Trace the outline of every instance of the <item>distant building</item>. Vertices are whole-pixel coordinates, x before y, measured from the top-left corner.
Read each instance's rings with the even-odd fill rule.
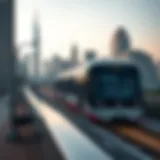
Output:
[[[34,71],[35,77],[38,77],[40,74],[40,63],[41,47],[41,35],[40,24],[38,15],[36,14],[34,18],[33,25],[33,38],[34,54]]]
[[[131,42],[130,38],[128,34],[124,28],[118,28],[113,37],[111,43],[111,54],[112,56],[121,57],[127,58],[133,62],[138,66],[140,73],[144,90],[155,90],[160,89],[160,82],[157,68],[154,62],[147,52],[140,50],[135,50],[131,48]]]
[[[87,50],[85,53],[85,60],[86,62],[94,60],[97,56],[96,55],[96,51],[89,49],[91,50]]]
[[[17,68],[18,66],[17,70],[18,68],[18,75],[19,75],[25,78],[28,78],[29,74],[29,55],[25,55],[21,60],[19,60],[18,64]]]
[[[158,74],[160,80],[160,62],[159,60],[156,64],[157,70],[158,68]]]
[[[72,64],[76,64],[74,65],[78,64],[78,60],[79,62],[78,57],[78,51],[79,53],[78,48],[76,45],[73,45],[71,48],[71,57],[70,57]]]
[[[60,71],[61,73],[61,67],[62,61],[61,57],[59,57],[56,53],[48,62],[48,69],[47,73],[50,78],[53,79],[55,76],[56,78],[56,76]]]
[[[142,83],[145,90],[155,90],[160,89],[160,80],[158,74],[158,67],[157,69],[156,65],[152,59],[145,51],[138,50],[135,50],[131,51],[128,55],[130,59],[133,62],[139,67],[141,76],[142,76],[142,82],[144,83]]]
[[[51,80],[52,80],[60,73],[69,69],[76,67],[78,64],[79,66],[78,53],[78,49],[76,45],[73,45],[71,49],[70,58],[68,59],[64,59],[61,57],[56,53],[52,56],[50,60],[46,61],[44,67],[45,65],[45,71],[44,71],[46,76]]]
[[[131,41],[128,33],[123,27],[119,27],[115,32],[115,33],[112,38],[111,43],[111,55],[113,56],[117,56],[122,55],[129,51],[131,48]]]
[[[62,67],[63,60],[58,54],[54,56],[53,55],[52,62],[53,66],[55,71],[57,72],[55,73],[59,73],[61,71]]]
[[[43,66],[43,70],[44,74],[42,74],[48,77],[50,74],[51,61],[47,60],[43,63],[44,68]]]
[[[59,54],[55,54],[52,58],[50,63],[51,63],[49,68],[50,72],[50,78],[51,76],[53,80],[59,73],[60,73],[66,70],[76,67],[78,64],[79,66],[78,57],[78,53],[76,49],[76,48],[73,47],[72,50],[70,59],[64,59],[59,56],[57,55]]]

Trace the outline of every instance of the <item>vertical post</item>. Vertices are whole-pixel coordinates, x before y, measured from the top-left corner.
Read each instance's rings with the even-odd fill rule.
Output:
[[[13,15],[13,0],[0,0],[0,90],[5,89],[7,92],[11,93],[11,86],[12,76],[14,67],[14,57],[15,59],[13,52]]]
[[[14,25],[14,5],[14,0],[5,0],[4,2],[5,7],[4,11],[6,12],[2,15],[6,18],[6,24],[4,24],[5,28],[6,29],[2,31],[5,33],[5,34],[3,38],[9,40],[3,43],[5,43],[9,46],[8,47],[9,50],[5,53],[3,54],[7,54],[7,58],[5,62],[8,65],[3,68],[6,68],[7,70],[8,85],[8,89],[10,97],[10,109],[9,107],[10,118],[11,136],[12,137],[13,137],[15,129],[14,128],[13,122],[14,116],[14,110],[16,97],[17,85],[18,85],[16,75],[16,53],[17,51],[14,45],[14,32],[15,34]],[[5,21],[2,21],[2,25],[4,22]],[[2,40],[1,42],[3,42]]]
[[[14,35],[13,36],[14,31],[13,24],[14,0],[1,0],[0,3],[0,23],[1,21],[0,30],[0,39],[1,37],[0,44],[0,83],[0,87],[4,86],[7,90],[11,98],[11,109],[12,107],[13,98],[14,92],[14,87],[15,87],[13,83],[15,75],[15,55],[14,46],[13,48],[14,42],[13,43],[14,37],[13,39]]]

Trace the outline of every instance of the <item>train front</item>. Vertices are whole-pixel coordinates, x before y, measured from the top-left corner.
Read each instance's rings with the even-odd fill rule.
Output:
[[[122,122],[120,121],[136,122],[143,114],[144,113],[143,108],[142,89],[138,71],[136,67],[131,65],[117,64],[115,65],[97,65],[91,68],[90,71],[89,75],[88,92],[88,101],[90,105],[90,115],[94,116],[98,119],[102,121],[112,122],[113,121]]]

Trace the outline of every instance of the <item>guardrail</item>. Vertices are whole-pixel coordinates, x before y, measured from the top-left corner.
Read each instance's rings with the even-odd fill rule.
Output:
[[[103,160],[113,160],[112,156],[109,154],[105,152],[105,153],[94,143],[88,138],[75,126],[65,118],[53,108],[52,108],[47,104],[41,100],[32,92],[27,88],[26,89],[25,87],[24,92],[26,96],[30,102],[32,106],[34,111],[39,115],[46,126],[50,135],[56,143],[61,152],[66,160],[91,160],[89,159],[96,160],[98,159]]]

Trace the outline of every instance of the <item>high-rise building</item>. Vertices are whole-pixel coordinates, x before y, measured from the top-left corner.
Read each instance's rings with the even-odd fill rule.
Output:
[[[157,69],[156,65],[153,60],[149,55],[148,53],[147,55],[147,52],[140,50],[132,50],[128,55],[129,59],[133,62],[135,63],[138,68],[142,79],[141,78],[142,82],[142,83],[144,90],[155,90],[160,89],[160,80],[158,74],[158,67]]]
[[[85,54],[85,60],[86,62],[94,60],[96,57],[96,51],[90,49],[86,51]]]
[[[156,66],[158,70],[158,76],[160,80],[160,62],[158,62],[157,61]]]
[[[79,50],[78,52],[78,47],[75,45],[74,44],[71,48],[71,62],[74,64],[78,64],[78,54]]]
[[[131,42],[129,37],[128,34],[124,28],[118,28],[113,37],[111,43],[111,55],[114,56],[119,57],[123,57],[133,62],[138,68],[141,76],[142,84],[144,90],[155,90],[160,88],[160,81],[158,75],[158,71],[156,66],[154,62],[147,52],[140,50],[135,50],[131,48]]]
[[[41,52],[40,48],[41,46],[40,41],[41,43],[40,28],[39,18],[37,14],[36,13],[34,18],[33,25],[33,39],[34,55],[34,67],[35,77],[38,77],[40,74],[40,53],[41,55],[40,51]]]
[[[52,66],[51,68],[52,72],[52,76],[53,78],[57,76],[57,73],[58,75],[60,71],[61,73],[62,68],[62,64],[63,62],[61,57],[59,56],[57,56],[59,55],[55,53],[53,57],[52,58],[52,62],[51,60]]]
[[[34,61],[33,56],[33,54],[32,53],[28,53],[30,54],[26,54],[28,55],[27,60],[28,58],[27,63],[28,68],[27,66],[28,69],[28,75],[29,77],[33,77],[34,76],[34,72],[33,68],[34,70],[33,66],[34,68],[33,64],[34,66],[33,59]]]
[[[19,71],[19,74],[23,77],[24,77],[28,78],[29,74],[29,58],[30,58],[28,54],[26,54],[22,59],[21,61],[20,59],[19,65],[19,69],[18,67]]]
[[[131,42],[128,32],[123,27],[119,27],[115,32],[112,38],[111,43],[111,55],[114,56],[122,55],[129,51],[131,47]]]

